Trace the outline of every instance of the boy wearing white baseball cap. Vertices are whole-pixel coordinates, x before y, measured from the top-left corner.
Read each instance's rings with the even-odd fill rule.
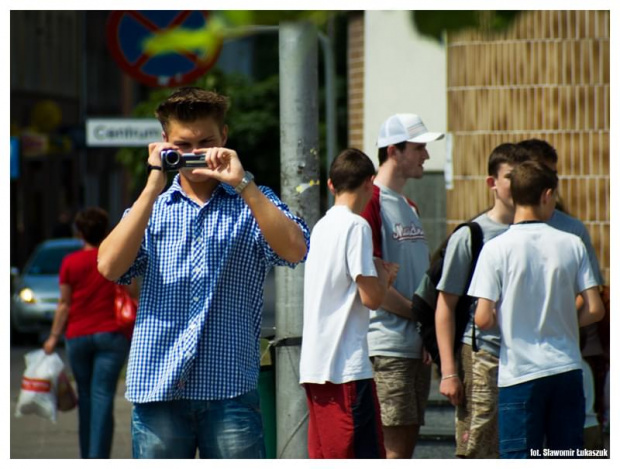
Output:
[[[379,166],[373,196],[362,215],[369,223],[372,229],[374,255],[386,261],[401,264],[398,275],[380,307],[371,313],[370,325],[368,337],[369,353],[372,361],[380,404],[386,454],[388,458],[411,458],[416,444],[420,426],[424,424],[424,413],[430,387],[430,359],[423,350],[421,338],[411,320],[411,298],[429,264],[429,250],[416,205],[402,194],[407,179],[420,179],[423,175],[423,164],[429,157],[425,144],[444,138],[444,133],[429,132],[420,117],[415,114],[397,114],[388,118],[381,127],[377,141]]]

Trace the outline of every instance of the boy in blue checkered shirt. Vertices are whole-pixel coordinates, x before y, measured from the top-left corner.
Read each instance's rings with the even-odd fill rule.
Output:
[[[156,114],[162,125],[163,142],[150,143],[148,161],[149,173],[145,188],[133,206],[101,245],[99,253],[99,270],[106,278],[127,284],[136,275],[144,278],[127,371],[127,397],[134,405],[132,420],[133,457],[138,458],[194,458],[198,448],[200,458],[264,458],[264,446],[257,388],[259,369],[259,341],[265,276],[273,265],[293,266],[305,259],[309,243],[309,232],[303,220],[293,215],[269,188],[256,185],[235,151],[226,147],[228,128],[224,122],[228,104],[226,97],[198,88],[183,88],[174,93],[157,107]],[[181,169],[168,190],[160,194],[166,184],[160,153],[167,149],[204,155],[204,167]]]

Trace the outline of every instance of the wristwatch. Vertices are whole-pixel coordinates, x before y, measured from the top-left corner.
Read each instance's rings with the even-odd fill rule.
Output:
[[[234,189],[237,194],[241,194],[242,192],[247,186],[250,182],[254,180],[254,176],[251,172],[247,171],[246,170],[244,176],[241,181]]]

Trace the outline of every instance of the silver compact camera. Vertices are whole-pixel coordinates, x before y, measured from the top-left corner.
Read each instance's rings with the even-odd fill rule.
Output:
[[[180,151],[172,149],[161,150],[162,170],[168,172],[180,170],[182,168],[205,168],[205,155],[203,154],[199,155],[191,153],[181,153]]]

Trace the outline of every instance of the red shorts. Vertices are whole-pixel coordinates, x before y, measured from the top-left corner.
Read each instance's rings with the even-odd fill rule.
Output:
[[[374,380],[366,379],[339,384],[327,383],[323,384],[305,383],[309,413],[308,444],[309,458],[316,459],[363,458],[386,458],[381,423],[380,410]]]

